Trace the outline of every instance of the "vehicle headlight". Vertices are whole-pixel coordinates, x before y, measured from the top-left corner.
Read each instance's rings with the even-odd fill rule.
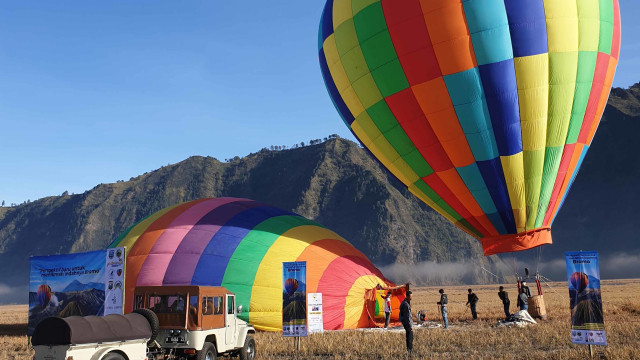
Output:
[[[175,332],[172,330],[173,329],[169,330],[169,334],[171,335]]]
[[[175,334],[179,335],[180,333],[181,335],[181,330],[175,330]]]

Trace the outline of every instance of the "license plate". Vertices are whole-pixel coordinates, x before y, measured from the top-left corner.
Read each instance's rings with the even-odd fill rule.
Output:
[[[167,337],[166,342],[167,343],[183,343],[184,341],[184,339],[179,337]]]

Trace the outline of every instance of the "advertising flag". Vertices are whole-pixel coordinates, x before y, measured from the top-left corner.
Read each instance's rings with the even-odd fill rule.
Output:
[[[571,341],[578,344],[607,345],[606,340],[603,315],[600,282],[598,252],[566,252],[565,255],[570,299],[571,321]]]
[[[288,337],[302,337],[307,336],[306,297],[306,262],[283,262],[283,305],[282,309],[283,323],[283,336]]]

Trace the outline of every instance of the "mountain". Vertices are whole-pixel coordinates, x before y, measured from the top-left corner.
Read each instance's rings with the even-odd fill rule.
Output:
[[[198,198],[228,196],[249,198],[292,211],[321,223],[346,238],[378,265],[411,264],[428,261],[453,263],[471,265],[472,278],[464,273],[465,281],[488,281],[479,264],[495,273],[504,265],[497,257],[483,258],[478,242],[455,227],[420,201],[355,143],[331,135],[327,141],[313,141],[312,145],[283,150],[262,150],[244,157],[223,162],[211,157],[193,156],[181,162],[117,183],[101,184],[82,194],[53,196],[17,206],[0,208],[0,272],[7,274],[2,281],[10,287],[25,286],[28,280],[28,256],[87,251],[103,248],[131,225],[162,208]],[[546,259],[557,259],[567,250],[599,250],[603,254],[636,254],[640,249],[635,224],[635,206],[640,200],[640,191],[635,184],[640,175],[640,159],[636,154],[636,134],[640,132],[640,83],[628,89],[613,89],[599,130],[577,178],[554,224],[554,245],[544,249]],[[436,272],[431,266],[424,266],[424,275],[416,274],[411,282]],[[639,276],[638,262],[631,261],[634,276]],[[20,300],[27,296],[17,292],[13,298]]]
[[[88,283],[85,284],[78,281],[79,280],[75,280],[68,284],[62,292],[75,292],[93,289],[104,290],[105,286],[103,283],[96,283],[92,282]]]

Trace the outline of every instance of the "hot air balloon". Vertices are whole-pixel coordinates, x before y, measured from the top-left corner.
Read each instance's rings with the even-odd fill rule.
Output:
[[[244,308],[240,317],[262,330],[279,331],[282,325],[282,303],[283,299],[282,262],[307,261],[306,290],[312,293],[323,292],[323,313],[324,329],[345,329],[369,326],[369,316],[364,307],[366,290],[392,285],[366,257],[340,236],[319,224],[291,212],[252,200],[232,198],[209,198],[196,200],[160,210],[133,226],[113,242],[110,247],[126,246],[125,312],[131,312],[135,286],[147,285],[190,285],[223,286],[236,294],[236,303]],[[296,291],[296,281],[290,283],[290,290]]]
[[[351,131],[376,159],[408,187],[410,191],[454,224],[481,241],[485,255],[524,250],[552,242],[550,229],[591,143],[607,101],[619,57],[620,41],[620,17],[618,0],[488,0],[484,1],[440,0],[328,0],[323,11],[319,33],[319,59],[326,87],[337,110]]]
[[[575,272],[571,275],[570,280],[570,282],[572,286],[576,289],[578,293],[583,291],[588,285],[589,281],[588,277],[585,273],[581,272]]]
[[[289,278],[285,280],[284,284],[284,288],[286,292],[289,296],[293,294],[298,288],[298,280],[291,278]]]
[[[49,303],[52,295],[50,286],[46,284],[43,284],[38,287],[37,291],[37,295],[39,303],[42,308],[45,308]]]

